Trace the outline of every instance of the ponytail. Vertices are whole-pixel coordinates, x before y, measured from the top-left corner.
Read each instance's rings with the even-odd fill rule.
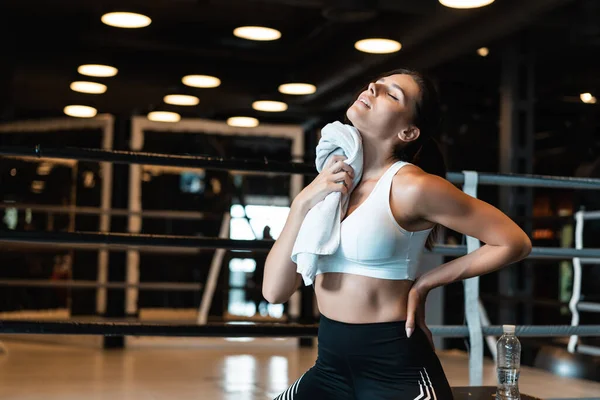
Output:
[[[407,146],[397,146],[394,150],[393,158],[408,162],[417,166],[424,170],[427,173],[439,176],[445,179],[447,172],[447,166],[445,162],[444,157],[439,144],[434,138],[428,137]]]

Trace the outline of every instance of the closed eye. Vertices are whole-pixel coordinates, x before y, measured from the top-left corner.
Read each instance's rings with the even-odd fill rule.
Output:
[[[388,93],[389,96],[395,100],[398,101],[399,99],[390,93]]]

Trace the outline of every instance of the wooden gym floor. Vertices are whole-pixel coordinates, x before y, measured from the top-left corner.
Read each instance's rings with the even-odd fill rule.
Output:
[[[259,338],[242,342],[229,341],[223,338],[128,338],[127,350],[103,350],[99,348],[100,338],[65,336],[0,336],[0,399],[89,400],[108,399],[112,400],[145,399],[160,400],[183,399],[240,400],[261,400],[272,399],[312,365],[316,357],[316,349],[298,348],[294,339]],[[521,372],[520,387],[523,393],[544,399],[555,398],[600,398],[600,383],[559,377],[540,370],[524,367]],[[451,386],[468,386],[468,355],[457,350],[439,354]],[[494,365],[486,359],[484,374],[484,386],[495,385]]]

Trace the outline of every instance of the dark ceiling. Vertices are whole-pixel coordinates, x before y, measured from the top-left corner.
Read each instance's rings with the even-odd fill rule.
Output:
[[[600,92],[600,77],[595,59],[600,48],[600,0],[496,0],[491,6],[473,10],[448,9],[434,0],[131,0],[109,1],[68,0],[1,0],[0,5],[0,28],[5,39],[0,60],[0,121],[63,115],[62,110],[67,104],[84,104],[96,107],[99,113],[122,115],[143,115],[152,110],[173,110],[185,117],[224,119],[234,115],[256,116],[263,122],[313,124],[340,117],[358,87],[379,72],[402,66],[426,69],[439,83],[448,112],[456,130],[479,125],[497,127],[502,48],[509,42],[529,43],[535,57],[535,78],[537,151],[552,150],[564,145],[564,129],[584,123],[596,134],[599,120],[589,116],[597,113],[599,104],[590,106],[582,103],[578,97],[581,92]],[[85,78],[108,84],[108,91],[101,95],[79,94],[68,89],[70,82],[83,79],[76,68],[83,63],[102,63],[116,66],[120,72],[113,78]],[[135,11],[151,16],[153,23],[142,29],[120,29],[104,25],[99,18],[109,11]],[[385,37],[401,41],[403,49],[390,55],[365,54],[354,49],[355,40],[370,37]],[[282,31],[282,39],[272,42],[255,42],[234,37],[232,29],[244,25],[264,25]],[[205,74],[219,76],[223,85],[214,89],[195,89],[184,86],[180,79],[186,74]],[[283,95],[277,91],[279,84],[292,81],[310,82],[318,87],[316,94],[305,96]],[[171,93],[187,93],[200,97],[200,105],[193,107],[180,107],[163,104],[163,97]],[[282,100],[290,105],[284,113],[257,112],[250,107],[258,99]],[[476,55],[476,48],[488,46],[491,52],[486,58]]]

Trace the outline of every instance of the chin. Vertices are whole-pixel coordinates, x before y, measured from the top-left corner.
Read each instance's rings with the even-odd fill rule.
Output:
[[[361,124],[364,118],[361,114],[356,108],[356,106],[352,105],[346,112],[346,116],[353,126],[360,130]]]

